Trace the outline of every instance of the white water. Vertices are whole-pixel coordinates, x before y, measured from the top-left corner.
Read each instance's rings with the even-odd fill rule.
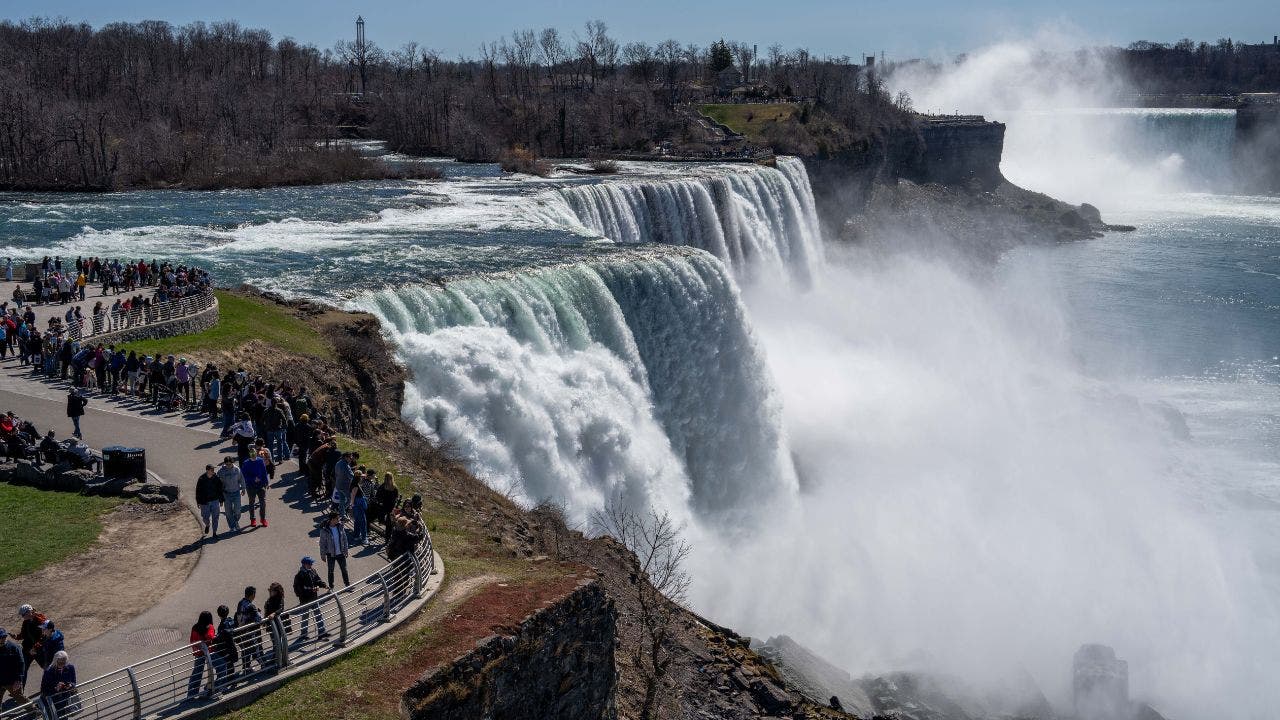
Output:
[[[729,172],[716,176],[654,182],[611,182],[576,186],[560,191],[572,211],[584,225],[600,235],[624,243],[659,243],[690,246],[710,252],[737,271],[775,281],[791,276],[803,284],[811,283],[822,263],[822,248],[809,180],[802,163],[797,158],[778,158],[778,172],[760,170]]]

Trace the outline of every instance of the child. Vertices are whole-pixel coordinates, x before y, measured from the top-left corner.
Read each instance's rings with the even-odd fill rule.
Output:
[[[368,502],[360,484],[356,482],[353,486],[352,512],[353,526],[353,536],[351,540],[352,544],[363,545],[367,543],[368,528],[367,519]]]

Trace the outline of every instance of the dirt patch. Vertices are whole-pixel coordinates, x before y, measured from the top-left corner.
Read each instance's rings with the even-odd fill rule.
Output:
[[[10,626],[17,625],[16,610],[20,604],[29,603],[58,623],[59,628],[78,645],[124,623],[148,609],[148,603],[138,603],[138,598],[160,598],[155,588],[174,587],[185,581],[199,558],[199,551],[183,552],[200,538],[200,527],[189,510],[180,504],[156,505],[126,503],[102,517],[103,529],[96,542],[84,553],[0,585],[0,614]]]

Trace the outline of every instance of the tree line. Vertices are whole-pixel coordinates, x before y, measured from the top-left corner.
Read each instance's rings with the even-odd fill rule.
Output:
[[[174,26],[164,22],[114,23],[99,28],[58,20],[35,19],[0,23],[0,119],[0,187],[12,189],[104,189],[145,186],[211,187],[328,181],[377,176],[383,170],[345,147],[324,142],[347,133],[386,140],[393,150],[489,162],[516,148],[542,156],[564,157],[649,149],[659,142],[696,143],[699,139],[687,105],[707,99],[720,69],[739,67],[756,97],[804,98],[808,107],[863,135],[902,121],[901,108],[889,99],[882,82],[846,57],[822,57],[774,46],[758,58],[754,46],[718,40],[705,47],[675,41],[620,43],[600,20],[586,23],[579,31],[519,30],[481,47],[476,56],[448,59],[417,43],[386,51],[372,43],[343,42],[324,50],[228,22]]]
[[[1116,60],[1133,83],[1144,92],[1156,94],[1233,94],[1249,92],[1280,92],[1280,45],[1274,42],[1257,44],[1240,43],[1224,37],[1213,43],[1183,39],[1173,44],[1144,41],[1135,42],[1126,48],[1113,50]]]

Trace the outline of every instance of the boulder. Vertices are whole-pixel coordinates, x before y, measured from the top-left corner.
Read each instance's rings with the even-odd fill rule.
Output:
[[[118,493],[120,497],[129,498],[136,498],[141,492],[145,484],[140,482],[135,479],[130,478],[125,486],[123,486]]]
[[[27,460],[18,460],[11,480],[16,484],[37,487],[43,487],[45,482],[45,472]]]
[[[146,492],[137,494],[137,499],[144,504],[164,504],[174,502],[177,498],[171,498],[166,495],[157,493],[144,493]]]
[[[1078,211],[1081,216],[1089,223],[1093,225],[1103,225],[1101,214],[1098,208],[1088,203],[1084,203],[1079,206]]]
[[[89,470],[75,470],[70,469],[57,472],[50,471],[46,473],[47,489],[66,492],[82,492],[87,484],[93,480],[94,476],[93,472]]]
[[[788,712],[792,709],[792,702],[790,696],[783,690],[772,683],[763,679],[758,679],[751,683],[751,695],[758,705],[772,715],[781,715]]]
[[[105,478],[98,476],[91,479],[85,484],[82,492],[86,495],[111,496],[123,496],[125,488],[132,483],[132,478],[124,477],[117,477]]]
[[[138,488],[138,497],[141,498],[145,495],[161,495],[165,497],[167,502],[177,500],[179,495],[179,488],[175,485],[164,483],[145,483]]]

